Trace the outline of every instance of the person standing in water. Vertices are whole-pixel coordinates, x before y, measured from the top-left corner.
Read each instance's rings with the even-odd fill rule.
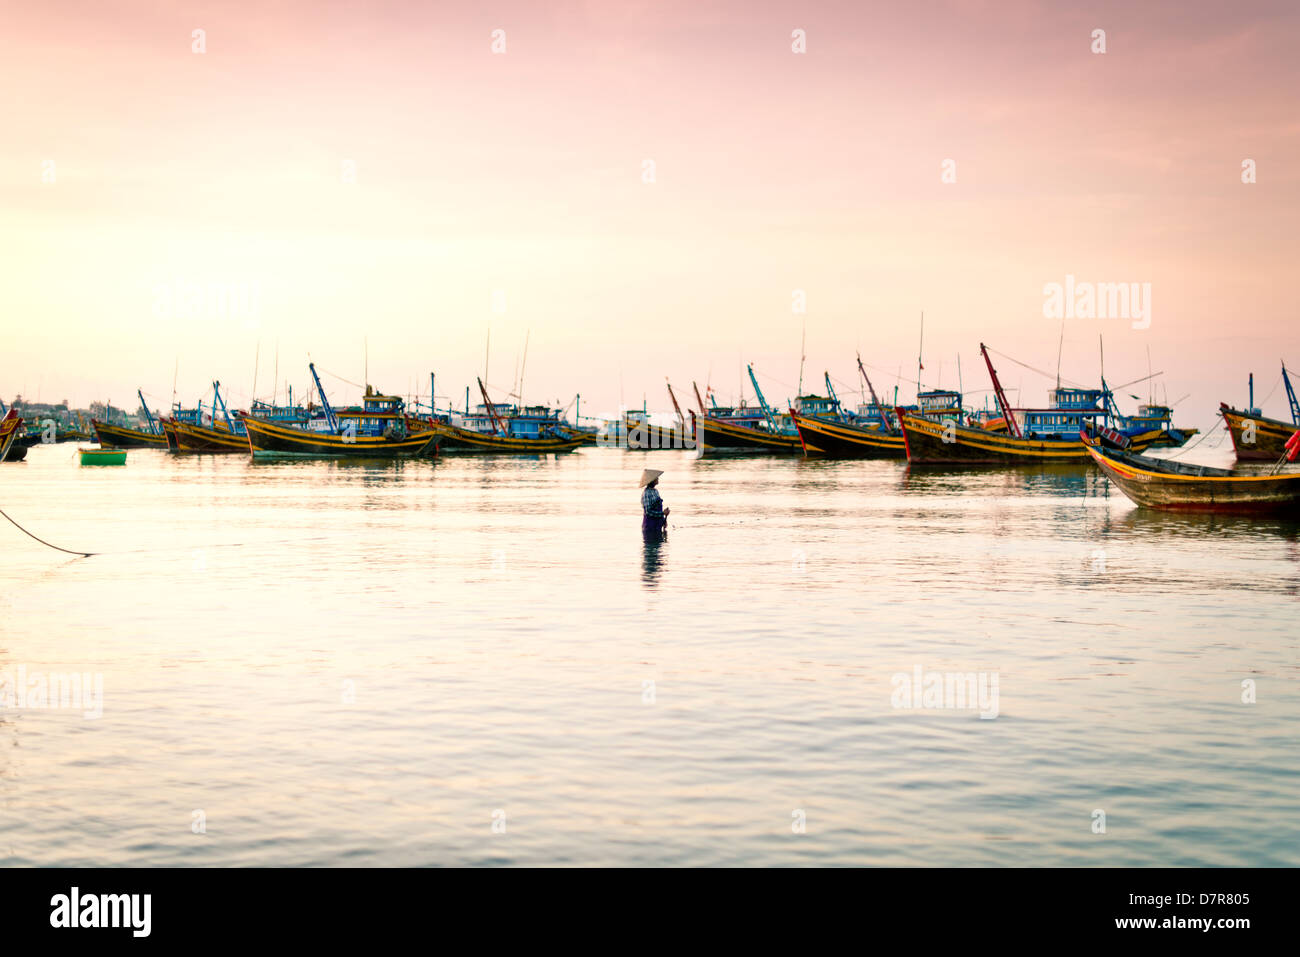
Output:
[[[666,531],[667,516],[671,510],[663,506],[663,501],[657,489],[658,478],[663,474],[662,470],[645,469],[642,475],[640,484],[643,489],[641,502],[643,509],[643,532],[662,533]]]

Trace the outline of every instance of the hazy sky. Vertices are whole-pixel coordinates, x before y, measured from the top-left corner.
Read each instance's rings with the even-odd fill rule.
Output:
[[[808,385],[824,372],[851,383],[858,348],[881,391],[914,377],[920,312],[925,310],[925,384],[957,385],[957,356],[974,405],[989,382],[977,354],[980,340],[1035,367],[1055,370],[1061,321],[1042,315],[1047,282],[1151,283],[1149,329],[1122,318],[1067,318],[1061,373],[1071,381],[1096,381],[1100,332],[1112,384],[1146,375],[1148,351],[1180,413],[1205,428],[1220,398],[1244,404],[1246,372],[1256,371],[1265,397],[1284,357],[1300,365],[1293,286],[1300,261],[1300,4],[1274,3],[825,2],[235,3],[63,2],[8,3],[0,36],[0,316],[0,396],[128,402],[137,385],[166,406],[179,361],[179,395],[188,405],[217,377],[246,405],[260,343],[258,395],[268,395],[278,349],[279,379],[306,385],[306,360],[359,383],[368,341],[370,382],[389,391],[426,390],[431,369],[458,404],[482,366],[491,328],[490,384],[506,393],[529,334],[524,396],[611,410],[621,401],[666,409],[665,375],[685,397],[692,378],[733,396],[743,361],[753,361],[772,400],[793,395],[806,321]],[[1002,360],[1003,384],[1039,405],[1049,381]],[[354,400],[357,389],[327,377],[334,399]],[[1243,161],[1254,160],[1257,183],[1243,184]],[[804,30],[806,53],[793,53],[792,31]],[[504,30],[505,53],[493,53],[493,30]],[[1280,389],[1266,407],[1282,413]]]

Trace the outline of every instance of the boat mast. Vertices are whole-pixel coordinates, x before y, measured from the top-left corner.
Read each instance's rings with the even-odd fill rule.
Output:
[[[159,430],[156,424],[153,416],[146,403],[141,390],[137,389],[137,394],[139,398],[147,420],[150,432],[155,435],[159,434]]]
[[[322,385],[313,363],[309,363],[309,368],[329,424],[331,431],[338,432],[340,427],[338,418],[328,401]]]
[[[683,413],[672,389],[670,381],[666,378],[667,390],[677,415],[679,423],[683,433],[685,433],[686,425]]]
[[[1283,361],[1282,366],[1282,374],[1283,380],[1288,396],[1292,416],[1293,420],[1293,424],[1300,425],[1300,401],[1298,401],[1284,363]]]
[[[495,432],[499,434],[505,434],[506,430],[502,421],[496,410],[495,406],[489,398],[481,378],[477,381],[487,409],[492,420]]]
[[[825,384],[828,392],[828,396],[831,400],[834,407],[838,407],[840,403],[831,383],[828,370],[824,374]]]
[[[699,392],[698,386],[693,379],[692,383],[693,389],[697,402],[697,404],[701,414],[707,414],[706,406]]]
[[[801,396],[803,393],[802,385],[804,366],[806,359],[806,318],[803,324],[803,329],[801,337],[801,359],[799,379],[797,394]]]
[[[981,342],[980,350],[989,372],[998,404],[1006,421],[1008,430],[1018,438],[1023,438],[1019,424],[1012,413],[995,370],[992,365],[986,346]]]
[[[866,384],[874,406],[876,407],[877,412],[881,414],[883,419],[883,410],[870,380],[865,371],[860,355],[858,353],[857,360],[858,366],[860,373]]]
[[[779,431],[773,414],[765,399],[757,381],[751,364],[747,367],[749,377],[754,388],[759,403],[764,415],[773,431]]]
[[[924,313],[922,309],[921,315],[920,334],[920,339],[918,345],[918,376],[917,383],[918,397],[922,390],[921,379],[921,373],[923,369],[922,355],[923,351],[924,325]]]
[[[522,393],[522,389],[526,367],[528,347],[530,331],[526,329],[526,335],[521,366],[520,367],[516,398],[518,399],[519,407],[522,412],[524,406],[524,401]]]
[[[225,403],[221,396],[219,391],[220,385],[219,381],[214,380],[213,384],[214,390],[214,414],[216,405],[219,404],[226,422],[228,429],[233,433],[235,430]]]

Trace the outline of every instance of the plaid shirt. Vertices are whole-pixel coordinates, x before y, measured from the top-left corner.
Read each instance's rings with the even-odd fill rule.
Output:
[[[647,516],[658,517],[662,516],[663,512],[662,505],[662,499],[656,488],[652,486],[647,486],[642,493],[641,503],[644,511]]]

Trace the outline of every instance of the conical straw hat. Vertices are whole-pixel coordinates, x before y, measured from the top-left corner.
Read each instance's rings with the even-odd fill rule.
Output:
[[[665,473],[661,470],[645,469],[642,474],[639,486],[643,488]]]

